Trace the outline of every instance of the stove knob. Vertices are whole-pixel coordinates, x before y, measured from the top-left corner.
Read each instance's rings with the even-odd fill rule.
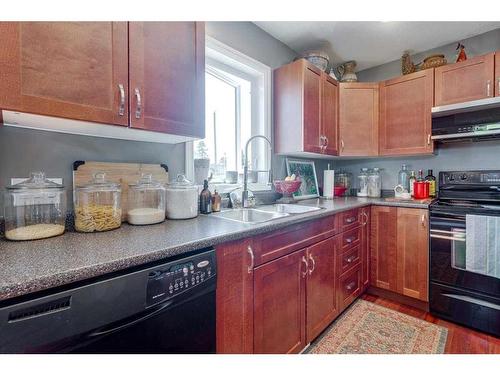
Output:
[[[466,180],[468,176],[466,174],[462,174],[460,177],[461,180]]]
[[[450,175],[448,179],[450,180],[448,181],[454,181],[455,179],[454,175]]]

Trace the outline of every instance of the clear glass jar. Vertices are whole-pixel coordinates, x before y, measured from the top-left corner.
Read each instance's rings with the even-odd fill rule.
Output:
[[[168,219],[188,219],[198,216],[198,197],[199,199],[198,187],[196,186],[183,175],[178,175],[176,179],[167,185],[166,192],[166,215]]]
[[[369,171],[368,178],[368,197],[377,198],[381,197],[381,182],[380,169],[378,168],[374,168]]]
[[[358,176],[358,187],[357,196],[362,197],[367,197],[368,195],[368,168],[361,168],[360,174]]]
[[[410,177],[408,169],[406,164],[403,164],[401,169],[398,174],[398,185],[400,185],[408,192],[410,191],[410,187],[409,178]]]
[[[351,177],[352,177],[351,173],[341,170],[338,171],[340,172],[335,173],[335,186],[342,186],[347,189],[346,190],[345,194],[343,194],[347,196],[350,195],[351,183]]]
[[[63,186],[52,182],[46,179],[44,172],[33,172],[27,181],[7,187],[4,196],[5,237],[10,240],[33,240],[51,237],[63,234],[65,230],[66,212],[66,193]]]
[[[105,173],[99,172],[94,175],[94,179],[85,185],[76,187],[74,198],[75,226],[76,231],[84,232],[105,231],[115,229],[121,226],[121,217],[122,213],[121,204],[121,187],[119,184],[106,180]]]
[[[153,180],[151,174],[142,175],[141,179],[135,184],[129,184],[128,197],[127,206],[128,204],[127,220],[129,224],[136,225],[143,225],[154,224],[162,222],[165,220],[166,200],[166,189],[160,182]]]

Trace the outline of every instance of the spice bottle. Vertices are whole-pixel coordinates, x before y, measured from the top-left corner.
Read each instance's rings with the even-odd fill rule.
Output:
[[[434,170],[430,169],[428,170],[428,174],[425,179],[429,184],[429,196],[431,197],[435,197],[436,195],[436,179],[433,175],[433,171]]]
[[[200,194],[200,213],[204,214],[208,214],[211,213],[211,194],[208,188],[208,181],[204,179],[204,184],[203,189]]]
[[[212,197],[212,212],[219,212],[221,209],[221,197],[217,191],[216,189]]]

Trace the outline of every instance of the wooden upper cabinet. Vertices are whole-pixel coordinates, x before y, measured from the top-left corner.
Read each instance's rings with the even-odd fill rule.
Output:
[[[340,83],[339,88],[339,156],[374,156],[378,155],[379,107],[379,83]]]
[[[216,349],[217,353],[227,354],[231,353],[238,354],[248,354],[253,353],[253,287],[254,283],[253,266],[252,239],[247,239],[219,245],[216,250],[218,275],[217,280],[216,325],[217,329],[216,340]]]
[[[339,90],[337,81],[326,74],[322,74],[321,85],[321,119],[320,136],[322,135],[324,140],[323,141],[325,146],[322,153],[329,155],[338,155],[338,104]]]
[[[335,262],[336,256],[336,252],[340,251],[339,246],[339,241],[340,235],[320,242],[312,246],[307,249],[307,255],[309,263],[309,267],[307,279],[307,302],[306,306],[307,316],[306,328],[307,342],[311,342],[328,326],[339,313],[337,305],[337,292],[336,285],[337,275]]]
[[[267,353],[271,354],[298,353],[306,346],[305,321],[306,278],[307,272],[306,249],[282,257],[256,268],[254,272],[254,349],[255,353]]]
[[[484,55],[474,57],[462,62],[442,66],[435,69],[435,105],[439,106],[481,99],[494,96],[494,91],[495,87],[494,76],[495,53],[491,53]]]
[[[397,258],[398,292],[404,295],[424,301],[428,301],[428,267],[429,248],[428,225],[428,210],[424,209],[404,208],[397,208]]]
[[[59,117],[121,125],[128,125],[128,31],[126,22],[0,22],[0,74],[1,78],[0,93],[0,108],[17,111]]]
[[[205,66],[204,27],[203,22],[129,22],[130,86],[130,126],[134,128],[187,136],[203,138],[205,134],[204,83]]]
[[[292,154],[309,153],[329,155],[337,155],[338,151],[337,143],[338,111],[338,82],[304,59],[300,59],[274,70],[274,112],[275,134],[275,151],[280,154]]]
[[[500,51],[497,51],[495,54],[495,96],[500,96]]]
[[[377,206],[371,206],[371,227],[370,250],[370,267],[371,273],[370,278],[371,285],[381,288],[396,292],[398,290],[397,283],[397,211],[397,207]]]
[[[321,118],[320,114],[321,96],[321,89],[322,85],[321,78],[321,74],[319,70],[312,66],[306,65],[304,68],[304,81],[303,104],[304,108],[303,129],[303,148],[305,152],[321,153],[322,149],[320,141],[321,131]]]
[[[431,110],[433,106],[434,82],[434,69],[428,69],[386,81],[380,83],[380,110],[379,151],[380,155],[395,155],[428,154],[433,153],[433,143],[431,139]]]

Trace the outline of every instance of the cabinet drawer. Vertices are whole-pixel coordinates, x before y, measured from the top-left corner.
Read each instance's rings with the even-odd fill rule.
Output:
[[[361,248],[359,245],[347,251],[338,254],[338,267],[339,275],[344,275],[344,274],[360,264],[361,254]]]
[[[352,210],[346,211],[339,214],[340,218],[340,231],[342,232],[347,230],[352,229],[360,225],[359,215],[359,211],[358,209],[354,209]]]
[[[338,215],[334,215],[309,222],[294,225],[266,234],[258,236],[254,239],[254,244],[253,248],[255,259],[255,266],[265,263],[318,242],[334,235],[339,232],[338,227]]]
[[[361,292],[361,268],[359,264],[351,271],[340,277],[339,288],[339,305],[341,309],[343,309],[353,302],[356,298]]]
[[[345,251],[360,244],[361,238],[361,228],[359,227],[345,232],[341,234],[342,251]]]

